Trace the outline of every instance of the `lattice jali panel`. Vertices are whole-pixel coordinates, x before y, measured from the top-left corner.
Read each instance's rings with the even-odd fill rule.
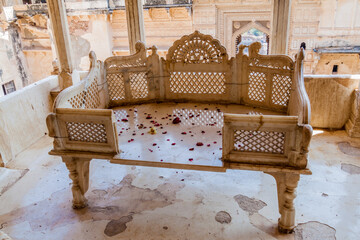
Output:
[[[226,89],[225,82],[226,82],[225,73],[215,72],[170,72],[170,89],[172,93],[210,94],[225,94]]]
[[[274,74],[273,79],[271,100],[273,104],[287,107],[290,97],[292,81],[291,77],[286,75]]]
[[[71,98],[67,100],[72,106],[72,108],[82,108],[83,105],[85,101],[85,91],[81,91],[81,92],[77,94]]]
[[[71,141],[89,142],[98,143],[105,143],[107,142],[105,124],[88,123],[70,122],[66,122],[66,126],[68,138]]]
[[[285,132],[260,131],[250,130],[234,130],[234,150],[244,152],[254,152],[269,153],[282,154],[284,153],[285,137]]]
[[[140,98],[144,98],[148,97],[149,91],[148,86],[148,82],[146,72],[138,72],[134,73],[130,73],[129,75],[130,81],[130,85],[132,97],[136,99]]]
[[[250,71],[249,74],[249,83],[248,96],[250,100],[261,102],[264,102],[266,98],[266,77],[265,73],[261,72],[254,71]]]
[[[108,73],[106,77],[107,79],[109,95],[111,100],[120,100],[125,99],[125,90],[124,77],[122,73]]]
[[[97,83],[97,81],[95,81],[87,88],[86,97],[85,108],[96,108],[98,107],[100,103],[100,98]]]
[[[207,110],[191,109],[183,108],[181,109],[176,109],[173,111],[173,115],[176,115],[180,117],[182,125],[187,126],[191,126],[195,125],[200,126],[215,126],[220,128],[223,127],[223,112],[221,112],[214,110]]]

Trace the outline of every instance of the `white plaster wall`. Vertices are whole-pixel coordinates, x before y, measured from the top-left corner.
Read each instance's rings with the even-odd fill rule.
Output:
[[[57,76],[50,76],[13,93],[0,98],[0,152],[2,161],[6,164],[18,154],[30,146],[47,133],[46,120],[46,116],[50,113],[52,106],[52,101],[50,95],[50,91],[58,86],[58,80]]]

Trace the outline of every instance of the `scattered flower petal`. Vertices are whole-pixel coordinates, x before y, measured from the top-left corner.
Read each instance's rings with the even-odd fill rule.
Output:
[[[203,143],[202,142],[198,142],[197,141],[196,146],[203,146]]]
[[[177,124],[181,122],[180,118],[179,117],[175,117],[177,118],[174,118],[172,122],[173,124]]]

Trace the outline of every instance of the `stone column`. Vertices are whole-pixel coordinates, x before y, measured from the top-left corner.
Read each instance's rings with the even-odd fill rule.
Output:
[[[288,45],[288,35],[290,19],[291,0],[273,0],[273,7],[272,24],[271,29],[270,50],[270,54],[286,54]]]
[[[142,1],[140,0],[125,0],[126,14],[127,23],[128,35],[129,42],[130,54],[134,54],[136,52],[135,45],[137,41],[141,41],[145,43],[144,26]]]
[[[50,18],[52,28],[53,38],[60,67],[59,81],[60,91],[72,85],[72,78],[71,74],[73,70],[73,65],[71,57],[71,44],[66,12],[64,0],[47,0],[48,10]]]

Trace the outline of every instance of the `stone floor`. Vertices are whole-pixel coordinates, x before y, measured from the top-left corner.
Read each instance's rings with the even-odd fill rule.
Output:
[[[282,239],[359,239],[360,232],[360,139],[350,139],[344,131],[324,132],[319,130],[314,132],[310,154],[310,165],[313,175],[301,177],[298,188],[298,195],[295,201],[298,226],[293,234],[286,235],[280,234],[276,231],[278,213],[275,181],[271,176],[258,172],[230,170],[225,173],[219,173],[125,166],[111,164],[103,160],[92,160],[90,172],[90,188],[86,195],[89,201],[89,207],[82,210],[72,210],[71,205],[72,199],[67,169],[59,157],[50,156],[46,153],[52,148],[52,139],[45,136],[30,148],[16,157],[8,166],[12,170],[2,169],[0,177],[0,239],[157,239]]]

